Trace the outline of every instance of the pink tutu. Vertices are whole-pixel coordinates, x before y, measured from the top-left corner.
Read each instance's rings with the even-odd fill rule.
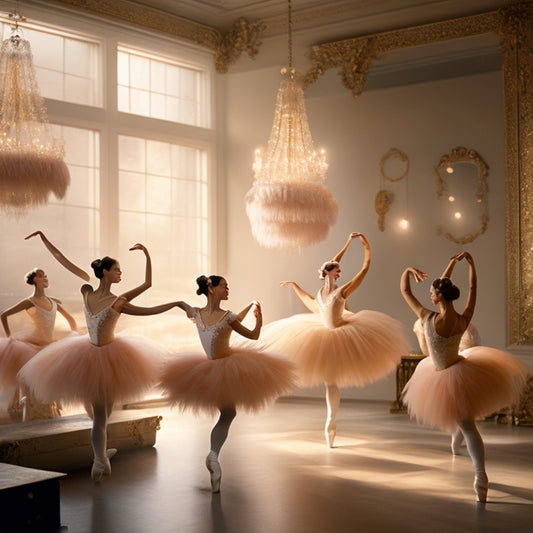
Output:
[[[17,378],[17,373],[41,348],[40,346],[23,341],[13,337],[0,339],[0,388],[5,387],[13,387],[18,385]]]
[[[183,409],[189,409],[196,413],[205,412],[214,414],[219,408],[232,407],[251,412],[258,411],[281,395],[291,391],[294,383],[293,365],[280,358],[253,350],[240,349],[234,350],[226,357],[209,360],[205,355],[197,353],[187,353],[177,354],[165,364],[160,385],[172,404],[177,404]]]
[[[439,428],[450,433],[455,431],[459,422],[465,420],[473,420],[484,417],[517,402],[527,380],[528,370],[526,366],[510,354],[501,350],[483,346],[476,346],[462,351],[458,361],[441,370],[437,370],[430,357],[422,360],[404,389],[401,400],[407,405],[409,414],[421,424]]]
[[[326,327],[320,314],[316,313],[299,314],[267,324],[263,329],[258,344],[262,349],[267,349],[286,354],[298,367],[301,386],[314,386],[325,382],[334,383],[342,387],[349,386],[360,386],[377,381],[395,369],[400,362],[402,355],[409,353],[409,348],[403,334],[401,323],[383,313],[369,310],[362,310],[356,313],[345,311],[342,315],[342,323],[334,328]]]
[[[24,366],[18,375],[18,379],[29,387],[37,399],[44,402],[58,401],[64,404],[114,402],[123,403],[140,398],[157,382],[163,360],[168,352],[161,346],[140,336],[118,336],[112,341],[102,346],[98,346],[91,343],[88,335],[64,338],[44,348]]]

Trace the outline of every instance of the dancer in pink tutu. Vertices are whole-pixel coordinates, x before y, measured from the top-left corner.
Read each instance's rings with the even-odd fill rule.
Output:
[[[402,398],[411,416],[421,424],[439,428],[452,434],[452,453],[458,454],[460,445],[464,438],[475,470],[474,489],[479,502],[487,501],[488,479],[485,470],[485,455],[484,444],[475,421],[517,401],[526,382],[528,371],[527,367],[511,355],[501,350],[482,346],[471,347],[459,353],[459,346],[463,334],[467,329],[475,309],[477,293],[477,274],[472,256],[467,252],[461,252],[452,257],[442,276],[434,281],[430,289],[431,302],[439,307],[438,313],[425,308],[411,292],[410,277],[419,283],[427,277],[427,273],[415,268],[406,268],[401,279],[401,289],[403,297],[414,312],[422,321],[430,356],[419,363],[413,375],[405,387]],[[469,294],[464,311],[460,314],[454,310],[453,301],[460,297],[460,291],[449,279],[456,264],[464,259],[469,263]]]
[[[347,299],[361,284],[369,269],[371,254],[369,243],[363,234],[354,232],[350,234],[346,243],[333,259],[326,262],[319,268],[319,278],[325,280],[315,299],[292,281],[281,282],[281,286],[290,285],[304,304],[312,313],[299,314],[270,323],[264,327],[260,345],[262,349],[269,349],[285,354],[297,364],[301,386],[314,386],[325,382],[326,389],[327,415],[325,434],[328,447],[333,447],[337,429],[336,418],[340,400],[339,387],[356,386],[360,387],[378,380],[395,369],[401,360],[401,356],[409,352],[400,322],[383,313],[364,309],[354,314],[346,308]],[[364,247],[364,258],[361,270],[347,283],[336,286],[341,273],[340,262],[353,239],[359,239]]]
[[[212,492],[220,492],[221,470],[218,458],[222,446],[227,438],[230,426],[238,409],[255,412],[261,409],[269,402],[292,389],[294,381],[292,365],[283,359],[252,349],[238,349],[230,347],[229,341],[232,331],[250,339],[258,339],[262,324],[261,306],[256,302],[251,303],[238,315],[220,307],[221,300],[228,300],[229,289],[227,281],[218,275],[197,277],[198,293],[207,296],[207,304],[204,308],[193,307],[184,302],[177,303],[195,323],[205,354],[193,353],[180,353],[166,363],[161,380],[161,387],[173,404],[197,413],[203,412],[210,413],[220,411],[219,418],[211,433],[210,442],[210,451],[206,459],[206,465],[210,473]],[[251,331],[240,322],[253,306],[256,323],[255,328]]]
[[[0,314],[1,323],[8,338],[0,340],[0,388],[15,388],[16,403],[21,402],[28,405],[32,403],[27,390],[19,391],[19,385],[16,377],[19,370],[42,348],[58,339],[54,335],[55,321],[57,312],[64,316],[72,331],[76,331],[77,327],[75,320],[61,304],[60,300],[46,296],[46,290],[49,285],[48,277],[42,269],[36,268],[26,274],[25,279],[26,283],[33,286],[33,295],[20,301]],[[12,334],[7,318],[25,310],[32,323],[32,329],[19,331]],[[50,413],[59,414],[59,409],[50,405]],[[29,420],[27,409],[23,409],[23,421]]]
[[[28,386],[37,398],[44,401],[56,400],[66,404],[83,403],[93,420],[91,438],[94,455],[91,477],[95,483],[111,473],[109,457],[114,451],[107,450],[107,422],[115,403],[123,403],[139,398],[157,382],[162,362],[167,353],[163,347],[140,336],[114,336],[114,330],[121,313],[132,315],[151,315],[161,313],[175,307],[177,301],[149,308],[134,306],[129,302],[151,286],[151,261],[147,250],[142,244],[136,244],[130,250],[142,250],[146,257],[145,283],[117,297],[111,291],[112,285],[121,281],[121,270],[118,261],[109,257],[93,261],[91,265],[100,283],[96,289],[85,283],[81,288],[88,331],[87,335],[76,337],[68,337],[46,347],[22,368],[18,376],[19,380]],[[47,248],[64,267],[85,280],[89,280],[89,275],[68,260],[41,232],[37,231],[26,238],[39,235]]]

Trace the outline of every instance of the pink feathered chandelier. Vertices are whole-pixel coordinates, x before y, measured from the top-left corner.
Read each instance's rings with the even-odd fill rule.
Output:
[[[23,38],[19,22],[25,20],[19,13],[13,13],[8,16],[14,21],[11,37],[2,42],[0,53],[0,208],[10,213],[23,213],[29,208],[33,208],[46,204],[51,193],[59,198],[63,198],[70,183],[70,175],[64,160],[64,152],[63,143],[53,137],[43,100],[38,90],[30,43]]]
[[[282,80],[277,96],[274,119],[266,154],[256,149],[254,165],[254,184],[245,197],[246,211],[251,223],[252,234],[259,244],[267,248],[300,248],[322,241],[327,237],[330,226],[335,224],[338,212],[338,205],[333,195],[323,183],[327,176],[328,166],[324,150],[316,150],[312,139],[307,118],[301,80],[296,70],[292,66],[292,27],[291,0],[288,0],[289,42],[289,66],[281,70]]]

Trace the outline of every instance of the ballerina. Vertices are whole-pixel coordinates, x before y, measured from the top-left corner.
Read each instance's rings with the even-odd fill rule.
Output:
[[[206,466],[210,473],[212,492],[220,492],[221,468],[218,459],[221,448],[227,438],[230,426],[238,409],[255,412],[281,395],[292,390],[294,379],[292,365],[283,359],[252,349],[241,349],[230,347],[229,340],[233,331],[249,339],[258,339],[262,324],[262,315],[259,303],[253,302],[237,315],[220,307],[221,300],[228,300],[229,290],[227,281],[218,275],[197,277],[198,293],[207,296],[207,304],[204,308],[193,307],[183,301],[177,304],[196,325],[205,354],[193,353],[180,353],[172,360],[166,361],[160,385],[173,405],[178,405],[183,409],[190,408],[195,414],[220,412],[219,418],[211,433],[210,440],[210,451],[206,459]],[[252,307],[257,324],[253,330],[247,328],[240,322]]]
[[[362,310],[356,313],[350,312],[346,307],[347,298],[359,287],[369,270],[371,255],[369,243],[362,233],[352,232],[346,243],[333,259],[325,262],[319,269],[319,277],[325,281],[314,298],[293,281],[282,281],[279,286],[291,286],[302,302],[312,313],[297,314],[271,323],[265,326],[260,344],[261,348],[284,353],[298,365],[300,386],[313,386],[324,383],[326,390],[327,416],[325,427],[325,436],[328,447],[333,447],[337,429],[336,419],[340,401],[340,387],[355,386],[361,387],[378,380],[397,368],[402,356],[408,352],[408,345],[403,334],[401,323],[383,313],[369,310]],[[364,258],[361,270],[347,283],[336,286],[341,273],[340,262],[353,239],[359,239],[364,247]]]
[[[33,418],[52,417],[59,416],[59,410],[54,402],[47,406],[36,406],[28,391],[23,386],[21,391],[16,377],[19,370],[40,350],[45,346],[57,340],[54,334],[56,315],[57,311],[65,318],[74,333],[77,329],[76,322],[72,315],[63,307],[60,300],[46,295],[46,290],[49,286],[49,280],[43,269],[35,268],[24,276],[26,283],[33,287],[33,294],[0,313],[0,320],[7,337],[6,339],[0,339],[0,388],[15,388],[13,404],[22,404],[23,408],[22,420],[27,421]],[[12,333],[9,324],[8,318],[23,311],[26,312],[32,323],[32,329]]]
[[[402,295],[415,314],[421,319],[430,356],[419,363],[403,391],[401,400],[407,405],[409,414],[421,424],[439,428],[452,434],[452,453],[456,455],[464,438],[475,470],[474,489],[478,502],[487,502],[488,478],[485,469],[485,447],[475,421],[517,401],[526,382],[528,371],[527,367],[507,352],[483,346],[470,347],[459,353],[461,339],[473,316],[477,297],[477,273],[472,256],[467,252],[461,252],[453,256],[441,277],[433,281],[430,291],[432,303],[440,308],[437,313],[424,307],[412,293],[410,285],[410,276],[418,283],[426,278],[427,274],[419,269],[410,267],[405,270],[401,278]],[[453,301],[459,298],[460,290],[449,280],[456,263],[464,259],[469,263],[469,294],[464,311],[460,314],[454,310]]]
[[[121,281],[121,270],[118,261],[107,256],[93,261],[91,265],[100,283],[95,290],[89,283],[82,285],[81,290],[88,330],[87,336],[68,337],[46,347],[25,365],[18,374],[18,379],[29,387],[37,398],[47,401],[54,400],[72,404],[82,403],[93,420],[91,439],[94,456],[91,476],[94,483],[111,474],[110,456],[117,450],[107,450],[107,422],[115,403],[123,403],[139,398],[157,382],[162,362],[168,352],[165,348],[143,337],[114,336],[114,330],[120,314],[144,316],[162,313],[176,306],[176,301],[148,308],[133,305],[129,302],[151,286],[151,260],[147,250],[142,244],[136,244],[129,250],[141,250],[146,256],[145,282],[117,297],[111,291],[112,285]],[[46,247],[63,266],[86,281],[90,279],[87,273],[69,261],[45,236],[40,230],[26,237],[40,236]]]

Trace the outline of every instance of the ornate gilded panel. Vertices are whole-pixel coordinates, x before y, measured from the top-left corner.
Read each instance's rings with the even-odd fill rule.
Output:
[[[333,68],[338,69],[344,86],[349,89],[354,97],[358,96],[364,88],[373,59],[393,50],[489,33],[499,34],[501,51],[503,55],[506,189],[507,300],[508,344],[533,346],[533,101],[533,2],[526,1],[508,5],[496,11],[361,37],[317,45],[312,48],[312,66],[305,76],[307,86],[313,83],[327,70]]]

